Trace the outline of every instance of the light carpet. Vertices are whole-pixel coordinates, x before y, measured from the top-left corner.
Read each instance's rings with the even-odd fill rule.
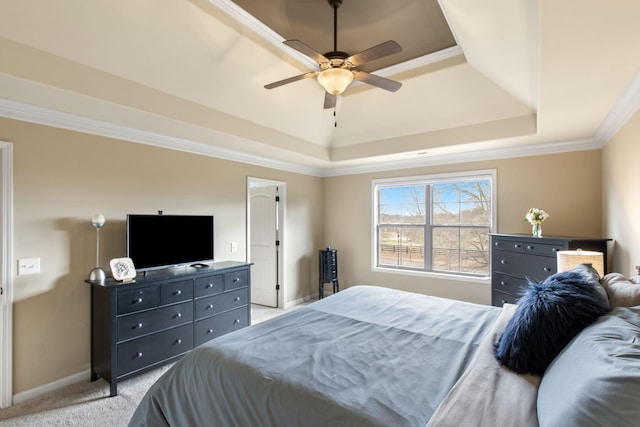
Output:
[[[170,368],[170,364],[128,379],[118,383],[118,395],[114,397],[109,397],[110,391],[109,383],[102,379],[93,382],[87,381],[77,383],[28,401],[0,410],[0,427],[43,426],[73,426],[112,427],[127,426],[133,413],[146,392],[155,381]],[[306,305],[309,301],[287,309],[279,309],[252,305],[252,325],[278,316],[287,311]]]
[[[0,410],[0,426],[20,427],[25,426],[83,426],[108,427],[127,426],[130,418],[144,395],[149,388],[171,365],[161,367],[118,383],[118,395],[114,397],[109,397],[110,391],[109,383],[102,379],[92,382],[88,381],[77,383],[28,401]]]

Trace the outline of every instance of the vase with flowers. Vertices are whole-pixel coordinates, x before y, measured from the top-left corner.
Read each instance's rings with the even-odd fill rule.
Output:
[[[544,211],[545,210],[534,208],[530,208],[524,217],[524,221],[529,222],[532,226],[532,233],[533,237],[542,237],[542,222],[548,218],[549,214]]]

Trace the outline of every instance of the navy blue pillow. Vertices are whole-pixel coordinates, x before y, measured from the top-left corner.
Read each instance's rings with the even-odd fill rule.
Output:
[[[530,281],[528,288],[518,301],[515,313],[508,323],[502,335],[496,344],[495,355],[500,364],[519,374],[532,374],[542,376],[546,369],[553,360],[578,332],[595,321],[600,316],[608,311],[608,302],[599,290],[600,285],[591,275],[579,270],[571,270],[552,275],[540,283]]]

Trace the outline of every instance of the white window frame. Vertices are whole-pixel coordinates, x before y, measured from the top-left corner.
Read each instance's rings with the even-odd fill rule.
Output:
[[[481,170],[425,175],[377,179],[371,181],[371,268],[373,272],[379,272],[405,275],[438,278],[477,283],[490,283],[490,272],[485,276],[473,276],[454,273],[422,271],[384,266],[378,266],[377,233],[378,217],[378,198],[377,187],[381,185],[395,185],[430,184],[446,182],[453,182],[461,180],[489,179],[491,183],[491,220],[489,233],[495,232],[497,223],[497,173],[495,169]]]

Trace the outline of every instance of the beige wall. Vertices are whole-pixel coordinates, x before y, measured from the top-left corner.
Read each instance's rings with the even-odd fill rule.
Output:
[[[429,167],[398,171],[326,178],[324,189],[324,245],[330,245],[339,251],[339,272],[341,285],[366,284],[382,285],[400,289],[487,304],[490,304],[490,285],[468,282],[371,272],[371,179],[473,170],[495,169],[497,173],[497,209],[498,232],[509,233],[531,233],[531,228],[523,219],[525,213],[531,206],[546,210],[551,216],[543,225],[543,235],[581,236],[602,237],[601,209],[601,160],[599,151],[584,151],[580,152],[434,167]]]
[[[640,247],[638,243],[640,239],[640,197],[638,173],[640,166],[640,109],[608,143],[603,150],[603,212],[604,227],[607,233],[615,238],[613,262],[612,270],[627,275],[633,275],[637,274],[635,266],[640,264]]]
[[[287,220],[284,250],[285,303],[309,296],[315,289],[317,272],[316,251],[321,245],[321,213],[322,179],[84,134],[8,120],[0,118],[0,140],[12,142],[14,149],[14,254],[16,258],[40,257],[41,274],[14,276],[14,341],[13,345],[14,393],[19,393],[89,369],[89,286],[83,282],[95,263],[95,230],[90,224],[91,215],[103,213],[107,221],[101,232],[101,266],[108,271],[108,259],[125,256],[125,218],[127,213],[154,213],[159,210],[169,213],[211,213],[215,214],[216,258],[244,261],[246,252],[246,189],[248,176],[284,181],[287,188]],[[238,252],[230,253],[231,241],[239,242]]]
[[[41,257],[42,274],[14,277],[14,393],[19,393],[89,369],[89,287],[83,283],[95,261],[95,232],[88,221],[94,213],[103,213],[108,220],[101,232],[101,266],[106,267],[109,259],[125,255],[125,214],[130,213],[192,213],[213,212],[216,217],[216,254],[219,259],[245,260],[246,180],[248,176],[283,181],[287,184],[287,223],[285,231],[285,302],[293,302],[317,292],[317,249],[330,245],[339,250],[341,286],[366,283],[489,304],[489,284],[385,274],[371,272],[371,179],[484,169],[497,169],[498,232],[529,233],[531,228],[521,219],[529,207],[543,208],[552,215],[544,224],[544,235],[608,236],[618,240],[615,266],[631,266],[640,261],[631,247],[636,230],[625,239],[634,205],[632,194],[631,172],[618,170],[621,161],[631,170],[638,151],[632,144],[640,135],[638,115],[602,152],[591,151],[328,178],[322,179],[30,124],[0,118],[0,139],[14,143],[14,257]],[[240,244],[238,253],[229,253],[231,240]],[[629,189],[622,192],[612,191],[612,186]],[[604,219],[602,213],[602,193],[605,197]],[[617,207],[626,205],[624,215]],[[603,175],[606,191],[601,189]]]

